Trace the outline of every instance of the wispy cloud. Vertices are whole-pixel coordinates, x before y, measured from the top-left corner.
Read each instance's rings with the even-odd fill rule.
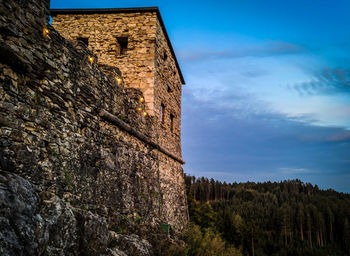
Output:
[[[313,76],[313,78],[308,81],[291,85],[288,85],[288,87],[296,90],[302,95],[330,94],[337,93],[346,93],[350,95],[350,69],[338,68],[334,69],[328,68],[329,69],[324,69]]]
[[[287,175],[304,174],[309,174],[313,172],[312,170],[304,168],[298,168],[282,167],[284,168],[279,168],[279,170],[280,170],[282,174]]]
[[[303,46],[281,41],[270,41],[268,42],[251,46],[245,46],[237,48],[223,49],[215,51],[204,51],[192,50],[180,53],[180,58],[185,61],[202,61],[208,59],[228,59],[248,57],[264,57],[282,55],[303,53],[307,52],[307,48]]]

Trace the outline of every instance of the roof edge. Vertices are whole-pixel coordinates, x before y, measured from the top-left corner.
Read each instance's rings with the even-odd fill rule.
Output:
[[[107,13],[122,13],[143,12],[159,12],[159,8],[157,7],[136,7],[132,8],[105,8],[85,9],[50,9],[50,13],[52,17],[58,14],[86,14]]]
[[[185,82],[179,65],[173,48],[167,32],[162,18],[158,7],[137,7],[133,8],[110,8],[88,9],[50,9],[50,14],[51,16],[55,16],[61,14],[92,14],[115,13],[127,13],[142,12],[140,13],[147,12],[156,12],[165,37],[167,41],[170,50],[173,57],[180,76],[181,83],[185,85]]]

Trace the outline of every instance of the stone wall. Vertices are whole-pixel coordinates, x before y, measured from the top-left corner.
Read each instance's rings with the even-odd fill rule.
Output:
[[[154,60],[155,50],[154,41],[155,35],[156,13],[151,12],[145,13],[119,13],[95,14],[53,15],[52,24],[54,28],[66,38],[70,40],[76,40],[81,37],[88,39],[88,48],[94,52],[99,56],[99,63],[119,67],[123,76],[125,86],[140,89],[143,93],[145,97],[147,105],[147,111],[153,114],[154,106],[153,107],[154,90],[153,86],[154,82]],[[117,37],[128,37],[128,43],[127,50],[121,53]]]
[[[106,9],[107,13],[97,13],[93,11],[82,13],[65,13],[59,10],[52,10],[53,17],[52,26],[65,37],[75,42],[78,38],[88,38],[88,48],[97,54],[99,63],[120,68],[124,79],[124,86],[130,88],[136,88],[141,90],[145,96],[147,112],[158,119],[158,126],[155,127],[154,136],[160,144],[181,159],[181,90],[182,82],[175,58],[172,53],[163,28],[161,24],[159,11],[146,10],[129,12],[116,11]],[[128,48],[121,54],[118,41],[119,37],[128,37]],[[165,109],[161,114],[161,104]]]
[[[136,110],[145,106],[139,102],[142,92],[136,89],[124,89],[116,84],[116,80],[102,72],[98,65],[101,60],[86,48],[82,46],[76,47],[66,40],[48,24],[48,0],[13,1],[5,0],[0,3],[1,18],[0,23],[0,52],[2,57],[0,61],[0,157],[1,171],[15,173],[35,184],[43,198],[49,198],[54,195],[75,207],[106,218],[109,229],[124,229],[125,220],[132,221],[145,229],[157,226],[162,222],[169,223],[175,232],[181,231],[188,220],[182,165],[181,161],[164,150],[146,141],[155,141],[157,118],[150,116],[145,117]],[[124,125],[117,125],[99,114],[102,110],[109,113]],[[103,66],[103,70],[114,70],[120,72],[114,67]],[[90,64],[88,56],[94,56],[94,62]],[[48,28],[48,35],[43,35],[43,28]],[[125,70],[125,66],[120,66],[120,70]]]
[[[176,152],[181,158],[181,106],[182,84],[175,62],[174,58],[171,53],[161,26],[159,20],[157,20],[156,29],[156,56],[155,60],[156,64],[155,83],[155,107],[158,113],[158,117],[161,115],[160,110],[162,105],[164,106],[163,111],[163,121],[159,121],[160,145],[166,145],[171,152]],[[171,122],[171,116],[172,115],[173,119]]]

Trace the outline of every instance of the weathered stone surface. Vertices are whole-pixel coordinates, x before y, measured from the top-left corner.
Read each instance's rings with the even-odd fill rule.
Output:
[[[10,255],[124,255],[136,255],[147,256],[151,255],[151,245],[145,240],[136,235],[121,235],[109,230],[108,231],[106,219],[93,214],[91,212],[73,207],[56,196],[54,196],[48,200],[41,201],[36,189],[33,184],[17,175],[11,173],[0,171],[0,198],[1,208],[0,231],[0,253],[5,256]]]
[[[135,235],[126,235],[118,234],[112,231],[110,233],[110,243],[111,245],[115,244],[119,245],[113,249],[110,250],[117,252],[121,253],[120,252],[120,250],[128,255],[141,255],[150,256],[152,251],[151,250],[151,246],[149,242],[145,240],[142,240],[139,236]]]
[[[79,243],[80,246],[79,251],[81,254],[88,255],[97,255],[105,252],[107,246],[109,241],[109,231],[107,225],[106,219],[92,214],[84,210],[79,210],[75,209],[75,215],[77,219],[78,223],[79,230],[83,236],[81,236]]]
[[[87,39],[89,48],[99,56],[99,63],[119,67],[123,75],[126,87],[131,87],[140,89],[145,93],[148,88],[153,88],[153,84],[149,84],[144,81],[146,77],[153,83],[154,79],[154,63],[155,49],[154,45],[156,17],[155,13],[150,12],[148,13],[125,13],[120,15],[116,14],[109,15],[103,14],[79,15],[70,16],[64,15],[53,16],[53,25],[66,39],[75,40],[79,38],[83,38]],[[153,90],[149,90],[151,94],[145,95],[149,112],[153,112]],[[127,49],[121,52],[121,48],[118,38],[127,38]]]
[[[77,253],[79,249],[79,240],[78,236],[84,234],[77,229],[77,221],[74,212],[74,208],[67,204],[56,196],[54,196],[48,200],[44,200],[41,205],[40,214],[44,218],[46,226],[46,254],[51,255],[73,255]],[[39,238],[41,236],[36,236]]]
[[[39,198],[35,191],[35,186],[26,180],[14,174],[2,172],[0,172],[0,254],[5,256],[16,255],[39,255],[44,251],[43,247],[47,236],[45,222],[39,214]],[[40,239],[36,238],[40,235]]]
[[[115,67],[99,68],[97,63],[101,58],[83,46],[76,47],[58,34],[48,23],[48,0],[9,1],[0,1],[0,53],[6,58],[0,58],[0,167],[6,174],[1,175],[0,225],[1,255],[75,255],[80,251],[88,255],[129,253],[117,246],[109,247],[110,230],[122,230],[125,237],[133,233],[137,234],[143,239],[149,237],[150,231],[157,228],[160,223],[170,223],[174,234],[181,231],[188,221],[182,164],[114,124],[101,118],[98,114],[101,109],[106,110],[156,143],[159,122],[156,116],[143,116],[137,111],[137,107],[146,108],[138,99],[143,95],[141,90],[119,87],[111,74],[119,70]],[[167,149],[181,158],[181,149],[170,140]],[[43,28],[49,29],[49,35],[43,35]],[[89,55],[95,58],[93,63],[89,63]]]
[[[112,256],[127,256],[127,254],[126,254],[122,251],[117,248],[108,248],[107,250],[107,254],[105,255]]]
[[[52,23],[55,29],[76,45],[79,39],[84,38],[88,43],[89,49],[95,52],[105,72],[105,66],[111,66],[118,67],[123,75],[125,87],[134,88],[141,90],[146,101],[146,111],[156,118],[155,129],[152,134],[159,144],[181,159],[181,97],[182,83],[179,69],[176,65],[175,55],[171,52],[171,46],[167,39],[157,11],[153,10],[139,12],[135,11],[126,13],[117,11],[110,13],[80,13],[68,14],[56,10],[52,12],[53,19]],[[121,46],[118,40],[119,37],[127,38],[127,48],[121,53]]]

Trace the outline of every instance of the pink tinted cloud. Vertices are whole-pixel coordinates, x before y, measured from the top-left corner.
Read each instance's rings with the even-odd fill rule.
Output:
[[[326,141],[327,140],[328,141],[332,141],[337,142],[350,140],[350,131],[346,132],[340,133],[327,137]]]

